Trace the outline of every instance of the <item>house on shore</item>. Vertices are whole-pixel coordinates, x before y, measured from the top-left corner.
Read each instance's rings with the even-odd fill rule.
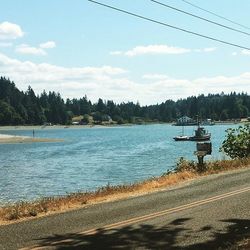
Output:
[[[182,116],[184,117],[180,117],[174,125],[177,126],[189,126],[196,125],[197,123],[197,121],[196,121],[191,118],[187,116]]]

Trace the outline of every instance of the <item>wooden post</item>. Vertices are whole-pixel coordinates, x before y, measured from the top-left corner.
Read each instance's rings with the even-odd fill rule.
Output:
[[[196,151],[194,152],[197,157],[198,161],[198,169],[201,173],[204,169],[204,158],[206,155],[206,151]]]
[[[204,160],[203,162],[204,158],[204,155],[197,155],[198,161],[198,169],[201,173],[204,169]]]
[[[196,145],[197,151],[196,151],[193,153],[197,156],[198,160],[198,169],[200,172],[204,171],[204,157],[207,155],[211,155],[212,150],[212,146],[211,142],[202,142],[204,143],[198,142]]]

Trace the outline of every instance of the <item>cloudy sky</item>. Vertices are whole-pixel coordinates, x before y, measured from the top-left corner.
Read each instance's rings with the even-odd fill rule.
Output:
[[[86,0],[76,0],[72,1],[64,0],[7,0],[0,0],[1,11],[0,22],[0,75],[14,80],[18,88],[25,91],[30,84],[38,95],[44,90],[60,92],[64,98],[77,98],[87,95],[90,100],[94,102],[100,97],[107,101],[111,99],[117,102],[138,101],[142,105],[159,103],[168,99],[175,100],[193,95],[237,91],[250,93],[250,51],[230,46],[188,34],[127,15],[96,5]],[[225,29],[177,12],[156,4],[149,0],[99,0],[102,2],[175,26],[250,48],[250,36]],[[212,0],[208,1],[196,0],[188,1],[244,25],[250,27],[250,0]],[[250,28],[243,28],[197,9],[180,0],[158,0],[164,3],[223,24],[250,33]]]

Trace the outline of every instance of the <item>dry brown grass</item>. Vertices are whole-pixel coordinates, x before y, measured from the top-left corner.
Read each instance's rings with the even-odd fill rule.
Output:
[[[248,238],[243,240],[239,242],[238,243],[235,249],[248,250],[250,249],[250,237]]]
[[[230,160],[220,160],[212,161],[204,163],[203,169],[202,173],[200,170],[198,164],[193,161],[188,161],[182,158],[181,158],[179,162],[177,164],[176,170],[177,172],[184,171],[196,172],[200,175],[214,174],[217,173],[225,171],[232,170],[236,169],[250,166],[250,158],[246,158]]]
[[[129,185],[122,185],[114,186],[108,185],[99,189],[94,192],[88,192],[84,193],[82,192],[74,193],[60,197],[55,197],[45,198],[32,202],[19,202],[13,205],[0,207],[0,224],[4,224],[26,218],[30,218],[68,210],[82,207],[90,204],[124,198],[156,191],[184,181],[206,175],[250,166],[250,158],[246,159],[216,161],[206,163],[203,172],[200,172],[196,163],[182,159],[177,163],[176,170],[172,172],[168,172],[159,177],[154,177],[145,181]]]

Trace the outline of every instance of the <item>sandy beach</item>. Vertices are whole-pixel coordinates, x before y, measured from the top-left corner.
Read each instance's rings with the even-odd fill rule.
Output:
[[[10,135],[9,136],[8,131],[22,130],[27,130],[31,131],[31,136],[32,134],[32,130],[36,131],[43,130],[64,129],[69,129],[67,128],[74,129],[82,129],[97,128],[101,129],[118,127],[118,125],[109,125],[111,126],[105,125],[55,125],[51,126],[37,125],[30,125],[32,126],[26,125],[21,125],[19,126],[0,126],[0,144],[13,143],[23,143],[44,142],[60,142],[64,141],[61,139],[45,138],[41,138],[29,136],[22,136]],[[122,126],[132,126],[127,124],[125,125],[119,125],[119,127]]]
[[[79,129],[98,128],[109,128],[120,127],[124,127],[133,126],[133,124],[125,124],[119,125],[115,124],[111,125],[94,125],[91,124],[87,125],[54,125],[50,126],[38,125],[28,125],[10,126],[0,126],[0,131],[19,130],[40,130],[47,129],[45,130],[62,129],[69,129],[67,128],[74,129]]]
[[[46,126],[42,125],[20,125],[18,126],[0,126],[0,131],[17,130],[33,130],[50,129],[60,129],[69,128],[74,128],[83,127],[83,126],[77,126],[69,125],[71,126],[61,125]],[[84,126],[85,127],[88,127],[86,126],[88,125]]]
[[[4,144],[21,143],[26,143],[43,142],[59,142],[64,141],[60,139],[42,138],[36,138],[25,136],[19,136],[4,134],[0,134],[0,144]]]

